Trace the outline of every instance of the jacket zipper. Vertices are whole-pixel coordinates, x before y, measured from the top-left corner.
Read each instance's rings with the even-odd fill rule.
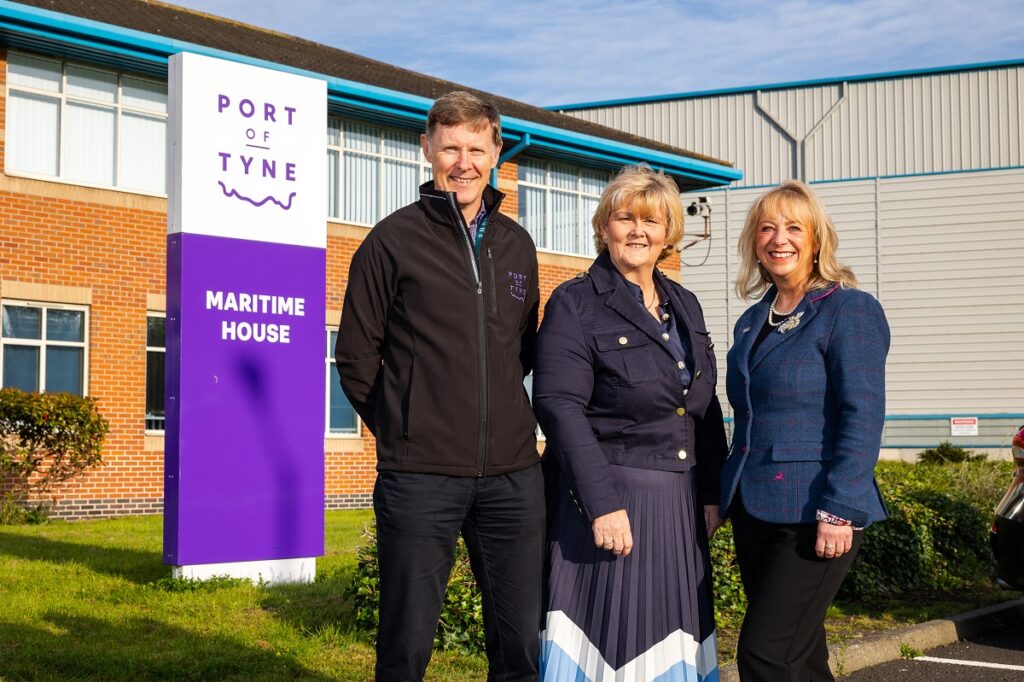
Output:
[[[486,330],[486,325],[482,286],[482,281],[465,219],[457,204],[453,193],[445,193],[451,210],[455,217],[466,251],[467,258],[476,288],[476,299],[478,334],[479,366],[480,375],[478,400],[480,417],[479,421],[478,452],[476,467],[476,476],[481,478],[484,474],[486,455],[486,441],[488,414],[488,388]]]

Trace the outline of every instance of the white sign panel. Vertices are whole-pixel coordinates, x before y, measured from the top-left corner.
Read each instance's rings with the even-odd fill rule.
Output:
[[[326,248],[325,206],[327,188],[323,178],[326,120],[326,82],[184,52],[170,58],[169,96],[174,108],[170,140],[189,140],[189,145],[170,151],[172,186],[169,195],[169,233],[180,232]]]
[[[952,417],[950,420],[950,436],[977,436],[979,432],[978,426],[979,422],[978,417]]]

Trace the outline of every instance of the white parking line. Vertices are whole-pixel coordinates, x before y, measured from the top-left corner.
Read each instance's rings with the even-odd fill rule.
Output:
[[[918,656],[912,660],[940,663],[944,663],[968,666],[1009,670],[1024,671],[1024,666],[974,661],[955,659],[949,659],[927,656]]]

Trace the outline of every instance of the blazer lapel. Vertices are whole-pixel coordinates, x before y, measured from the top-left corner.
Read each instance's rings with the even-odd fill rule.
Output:
[[[810,321],[816,316],[818,311],[816,302],[834,292],[838,285],[834,286],[824,291],[819,290],[808,292],[786,320],[770,332],[755,352],[750,362],[751,371],[775,348],[803,332],[809,325]],[[774,299],[774,294],[770,290],[761,303],[771,300],[769,294]],[[752,329],[751,334],[755,334]]]
[[[747,314],[740,317],[742,324],[737,324],[738,329],[734,331],[733,348],[733,356],[736,362],[736,366],[744,377],[749,377],[749,373],[752,366],[750,354],[753,343],[766,319],[770,303],[774,295],[771,288],[762,299],[751,308]]]

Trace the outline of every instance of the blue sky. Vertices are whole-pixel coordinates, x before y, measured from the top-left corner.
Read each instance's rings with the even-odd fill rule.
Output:
[[[775,1],[633,0],[625,2],[582,0],[524,0],[500,2],[446,3],[421,0],[376,0],[369,2],[317,0],[170,0],[177,4],[308,39],[472,87],[538,105],[590,101],[1024,58],[1024,0],[779,0]]]

